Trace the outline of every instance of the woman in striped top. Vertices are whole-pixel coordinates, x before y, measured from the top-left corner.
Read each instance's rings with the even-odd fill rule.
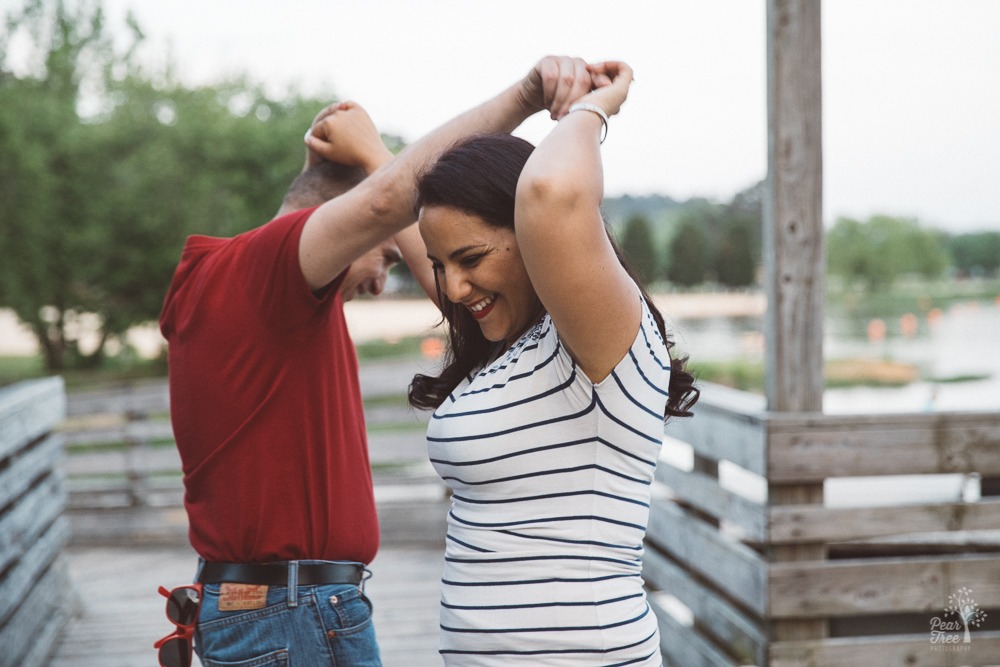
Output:
[[[419,227],[435,272],[440,306],[450,329],[449,357],[439,377],[417,375],[409,391],[412,405],[435,409],[428,428],[428,450],[434,466],[453,491],[442,585],[440,651],[447,665],[661,665],[657,624],[642,589],[641,562],[652,480],[666,416],[687,415],[697,396],[691,377],[670,354],[662,317],[628,268],[606,230],[599,209],[603,196],[600,138],[608,116],[618,113],[633,78],[627,64],[611,62],[588,66],[594,89],[572,106],[538,148],[510,135],[488,135],[467,140],[445,153],[422,175],[418,188]]]

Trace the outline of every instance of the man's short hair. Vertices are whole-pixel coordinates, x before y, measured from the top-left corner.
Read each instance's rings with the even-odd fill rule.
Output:
[[[320,205],[329,200],[346,192],[362,181],[366,175],[363,169],[323,160],[299,174],[290,186],[283,200],[283,207],[296,210]]]

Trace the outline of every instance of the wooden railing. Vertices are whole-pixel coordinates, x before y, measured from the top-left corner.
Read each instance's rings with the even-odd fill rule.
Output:
[[[893,489],[905,474],[911,489],[914,481],[941,484],[943,474],[1000,477],[1000,413],[960,413],[871,415],[779,414],[765,412],[762,398],[708,385],[692,419],[670,421],[666,430],[665,459],[657,469],[658,492],[650,516],[644,573],[661,626],[662,648],[668,664],[680,667],[758,665],[762,667],[890,665],[995,665],[1000,657],[1000,499],[970,491],[931,501],[917,501]],[[825,484],[858,489],[848,503],[779,504],[767,499],[801,485]],[[807,545],[825,557],[789,562],[780,557],[780,549]],[[963,592],[970,601],[964,613],[975,613],[968,637],[961,616],[949,611]],[[881,480],[880,497],[864,497],[864,481]],[[795,624],[797,639],[783,639],[782,624]],[[688,454],[688,461],[670,461],[670,453]]]
[[[56,469],[61,453],[61,440],[50,432],[63,418],[65,407],[63,384],[59,377],[14,384],[0,390],[0,666],[34,667],[46,664],[55,640],[79,606],[60,552],[69,536],[67,521],[62,517],[66,496],[62,478]]]
[[[1000,414],[960,413],[873,415],[778,414],[766,412],[762,398],[709,384],[693,418],[670,421],[649,522],[644,573],[661,627],[663,652],[668,665],[687,667],[757,665],[761,667],[889,665],[995,665],[1000,647],[1000,499],[951,484],[950,496],[920,501],[892,489],[901,478],[940,484],[942,474],[990,480],[1000,477]],[[94,522],[81,540],[107,539],[108,531],[130,531],[112,540],[163,539],[166,525],[168,539],[183,539],[186,530],[176,449],[155,444],[169,433],[165,386],[161,385],[75,398],[72,418],[90,427],[65,434],[78,451],[68,459],[72,520]],[[419,418],[400,405],[368,407],[377,492],[392,491],[379,502],[384,540],[441,541],[446,503],[439,483],[427,467]],[[791,504],[774,502],[776,494],[787,498],[798,485],[852,485],[862,490],[862,480],[880,480],[881,497],[865,498],[860,490],[847,504],[829,492],[825,502]],[[949,596],[968,590],[988,622],[970,628],[969,643],[953,628],[959,617],[948,613]],[[808,546],[821,558],[788,561],[780,550]],[[413,429],[380,431],[381,425],[413,420]],[[94,447],[97,441],[128,442],[125,448]],[[136,517],[157,510],[156,520],[139,526]],[[786,625],[796,627],[796,639],[787,639]]]
[[[180,458],[174,444],[169,415],[169,394],[165,379],[70,394],[67,420],[62,428],[67,450],[65,465],[74,545],[182,542],[187,540],[187,520],[183,508],[183,489]],[[383,382],[365,382],[371,375],[391,369],[391,364],[370,364],[362,368],[362,384],[366,399],[374,403],[366,407],[371,459],[383,542],[398,543],[443,542],[447,505],[444,487],[427,460],[424,442],[426,415],[412,411],[400,394],[407,378]]]

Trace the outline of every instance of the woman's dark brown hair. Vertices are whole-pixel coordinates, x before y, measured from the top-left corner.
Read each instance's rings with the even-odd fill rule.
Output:
[[[417,209],[426,206],[445,206],[479,217],[492,227],[514,229],[514,207],[517,182],[524,165],[534,148],[529,142],[508,134],[487,134],[467,139],[448,150],[421,175],[418,181]],[[437,294],[443,317],[448,327],[449,344],[443,368],[439,376],[415,375],[409,389],[409,403],[417,408],[432,409],[438,407],[464,379],[485,366],[501,351],[497,344],[484,337],[479,326],[465,308],[457,307],[444,296],[438,283]],[[699,395],[692,374],[685,369],[686,358],[672,359],[665,418],[688,416]],[[669,349],[674,346],[666,334],[664,319],[610,233],[609,238],[620,262],[638,286]]]

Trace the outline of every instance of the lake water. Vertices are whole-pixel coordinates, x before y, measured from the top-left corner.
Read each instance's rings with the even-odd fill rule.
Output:
[[[886,359],[918,365],[924,378],[955,378],[961,376],[986,376],[979,380],[959,382],[936,382],[922,380],[900,388],[855,388],[826,390],[823,411],[833,414],[940,411],[1000,411],[1000,304],[993,301],[964,302],[944,309],[938,317],[918,316],[914,335],[903,336],[899,322],[886,320],[886,339],[872,342],[866,335],[868,321],[828,316],[824,346],[826,359]],[[677,318],[669,324],[679,347],[695,359],[719,361],[742,359],[762,361],[764,344],[761,316],[705,317],[706,312],[760,312],[762,302],[724,304],[690,295],[695,298],[663,305],[666,313]],[[960,499],[973,500],[978,496],[978,485],[965,475],[931,475],[827,480],[824,499],[829,506],[871,505],[904,502],[934,502]],[[356,340],[429,334],[439,320],[436,310],[427,301],[387,302],[380,300],[360,300],[347,305],[349,325]],[[9,311],[0,310],[0,354],[34,354],[35,343]],[[766,494],[766,481],[727,463],[719,468],[725,486],[759,502]],[[163,343],[153,324],[130,332],[130,342],[144,354],[155,355]],[[688,470],[691,465],[691,450],[686,446],[666,444],[663,459]]]
[[[828,389],[824,395],[824,412],[831,414],[908,413],[931,411],[1000,411],[1000,303],[981,301],[956,304],[931,317],[918,317],[913,335],[903,336],[899,321],[886,321],[886,339],[870,341],[866,334],[868,322],[828,316],[825,328],[824,353],[826,359],[884,359],[916,365],[924,378],[957,378],[961,376],[987,376],[973,381],[943,382],[921,380],[900,388],[877,388],[863,387]],[[949,474],[945,475],[910,475],[828,479],[824,485],[824,504],[833,507],[847,507],[977,500],[980,494],[977,475]],[[747,360],[761,361],[765,352],[761,317],[734,317],[675,321],[671,324],[679,347],[693,358],[717,361]],[[766,480],[725,461],[720,463],[720,481],[725,487],[760,503],[767,495]],[[661,459],[683,469],[690,469],[693,463],[691,447],[667,438]]]
[[[1000,411],[1000,304],[992,301],[972,301],[956,304],[931,315],[916,316],[916,330],[911,336],[903,336],[899,321],[885,321],[887,334],[883,340],[869,340],[866,335],[867,323],[829,316],[825,327],[824,352],[826,359],[858,359],[889,360],[917,365],[924,379],[901,388],[874,388],[864,387],[829,389],[824,394],[824,411],[830,413],[950,411]],[[738,317],[675,321],[673,327],[679,347],[696,359],[762,361],[764,346],[761,317]],[[977,380],[956,382],[931,381],[964,377],[986,377]]]
[[[858,388],[826,390],[823,410],[830,413],[875,412],[916,412],[928,410],[1000,410],[1000,304],[994,301],[969,301],[944,308],[937,317],[917,315],[914,336],[903,336],[899,320],[886,320],[886,338],[872,343],[866,336],[868,321],[828,315],[823,350],[827,359],[886,359],[918,365],[922,377],[943,379],[964,376],[986,376],[980,380],[960,382],[936,382],[922,380],[901,388]],[[764,344],[761,316],[705,317],[710,312],[760,312],[764,303],[753,295],[685,294],[661,305],[667,315],[677,318],[668,324],[679,347],[695,359],[717,361],[741,359],[762,361]],[[357,340],[428,334],[440,319],[429,301],[358,300],[348,304],[347,312],[350,329]],[[8,310],[0,309],[0,354],[33,354],[38,346]],[[155,355],[163,343],[154,324],[132,330],[128,338],[141,354]]]

